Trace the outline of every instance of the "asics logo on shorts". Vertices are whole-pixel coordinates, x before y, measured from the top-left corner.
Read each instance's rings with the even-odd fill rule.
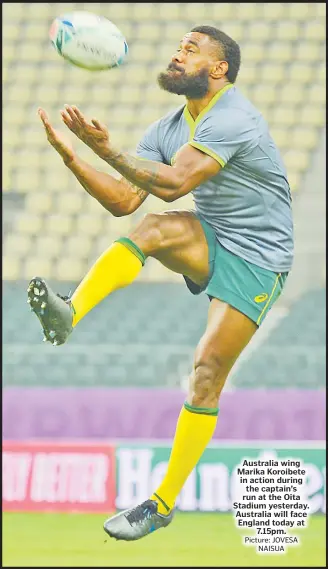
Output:
[[[266,299],[267,301],[268,295],[267,293],[263,293],[259,295],[258,294],[255,298],[254,296],[254,301],[257,303],[261,303],[265,301]]]

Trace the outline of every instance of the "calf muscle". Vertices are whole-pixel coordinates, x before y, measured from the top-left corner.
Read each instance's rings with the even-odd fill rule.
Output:
[[[257,325],[246,316],[231,306],[217,299],[213,299],[210,305],[206,330],[197,347],[194,360],[194,368],[190,378],[190,383],[188,401],[191,405],[202,407],[216,407],[223,388],[230,371],[234,364],[257,330]]]

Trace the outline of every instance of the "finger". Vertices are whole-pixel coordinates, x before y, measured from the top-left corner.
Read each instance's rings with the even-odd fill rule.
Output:
[[[66,110],[62,110],[60,111],[62,119],[65,124],[70,127],[73,126],[72,121],[70,116]]]
[[[80,133],[79,135],[80,127],[81,129],[79,122],[78,124],[75,118],[73,121],[66,111],[61,111],[62,119],[64,123],[72,133],[76,135],[79,139],[80,137]]]
[[[69,122],[63,119],[64,124],[66,125],[71,132],[77,136],[78,136],[78,133],[76,127],[75,127]]]
[[[41,108],[39,108],[38,111],[38,113],[44,125],[49,124],[50,124],[48,115],[47,114],[45,110]]]
[[[97,119],[92,119],[91,122],[97,129],[102,131],[105,130],[105,126],[100,123]]]
[[[37,111],[40,117],[44,117],[48,118],[48,116],[45,110],[41,107],[39,107]]]
[[[43,109],[40,109],[39,114],[40,117],[45,128],[47,135],[51,135],[54,136],[54,130],[50,122],[49,121],[48,115],[46,113]]]
[[[71,108],[76,116],[82,124],[86,124],[87,122],[84,116],[78,108],[74,105],[72,105]]]
[[[77,121],[77,118],[71,106],[64,104],[65,110],[69,115],[72,121],[75,122]]]

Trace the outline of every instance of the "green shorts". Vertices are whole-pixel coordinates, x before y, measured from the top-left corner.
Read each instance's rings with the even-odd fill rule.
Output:
[[[184,276],[188,288],[194,294],[198,294],[204,291],[211,298],[216,298],[232,306],[247,316],[259,326],[281,293],[289,272],[278,273],[265,269],[245,260],[224,248],[218,241],[214,231],[210,225],[199,216],[197,216],[201,223],[207,240],[209,252],[209,278],[207,283],[201,287],[192,282],[188,277]]]

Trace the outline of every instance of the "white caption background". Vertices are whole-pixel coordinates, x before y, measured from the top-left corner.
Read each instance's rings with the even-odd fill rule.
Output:
[[[297,458],[289,457],[278,457],[274,454],[265,453],[260,457],[244,457],[236,468],[233,504],[233,512],[235,519],[236,527],[243,532],[243,545],[255,547],[258,554],[284,554],[289,546],[299,546],[301,542],[297,531],[307,527],[310,509],[305,490],[307,474],[306,467],[302,461]]]

